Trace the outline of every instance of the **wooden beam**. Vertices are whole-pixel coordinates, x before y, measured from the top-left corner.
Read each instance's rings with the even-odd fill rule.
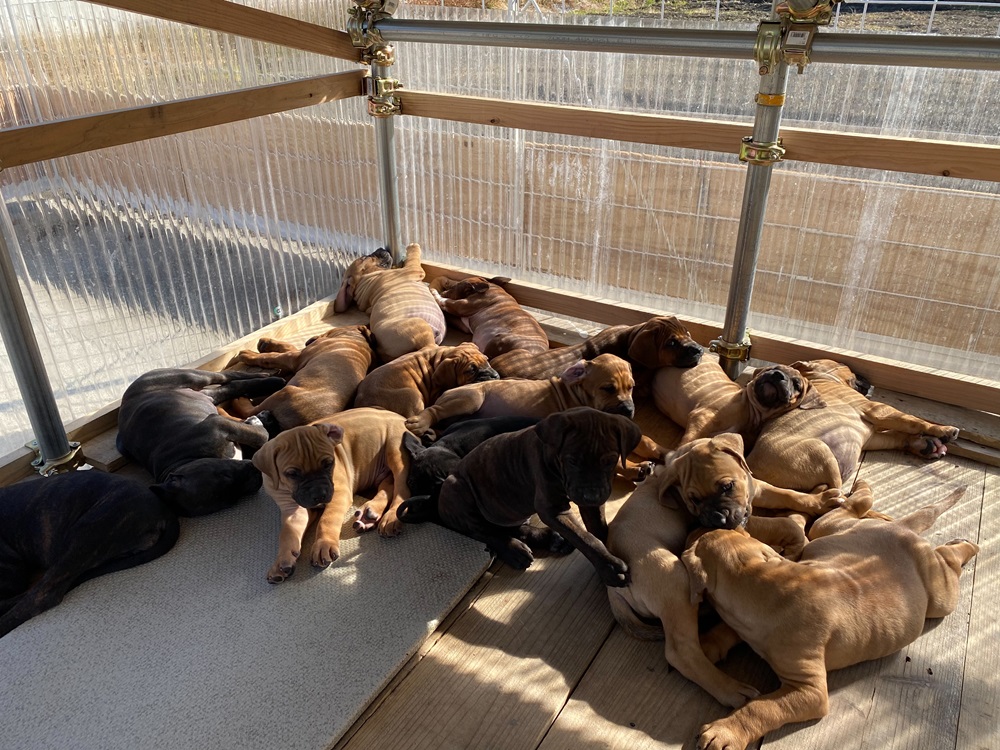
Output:
[[[972,377],[778,335],[751,330],[752,356],[760,360],[779,363],[825,358],[843,362],[867,378],[873,385],[949,404],[987,412],[995,413],[1000,402],[1000,382]],[[721,324],[687,317],[674,311],[665,311],[631,305],[613,300],[565,292],[551,287],[512,281],[505,288],[522,305],[608,325],[640,323],[656,315],[673,314],[687,327],[695,339],[705,345],[721,334]],[[442,274],[456,279],[478,273],[445,265],[423,264],[428,279]]]
[[[252,118],[362,95],[364,71],[358,70],[290,82],[257,87],[238,91],[192,98],[161,104],[149,105],[110,112],[0,130],[0,169],[26,164]]]
[[[601,138],[670,147],[696,149],[732,154],[735,160],[743,136],[751,134],[752,124],[650,114],[628,113],[588,108],[449,95],[403,90],[398,92],[404,115],[593,138]],[[1000,146],[841,133],[797,128],[781,128],[781,137],[787,160],[1000,182]]]
[[[360,60],[361,50],[353,46],[347,33],[285,16],[222,0],[88,0],[93,3],[222,32],[352,61]]]

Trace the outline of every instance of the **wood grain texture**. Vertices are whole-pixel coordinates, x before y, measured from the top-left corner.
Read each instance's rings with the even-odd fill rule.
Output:
[[[285,16],[222,0],[89,0],[97,4],[241,36],[347,60],[360,60],[360,50],[353,46],[347,33]]]
[[[874,385],[948,404],[994,413],[1000,403],[1000,382],[961,375],[918,365],[914,365],[774,334],[751,330],[752,357],[769,362],[789,363],[799,360],[828,358],[843,362],[863,375]],[[674,311],[661,311],[597,297],[566,292],[553,287],[512,281],[505,288],[520,304],[607,325],[641,323],[655,315],[674,314],[689,330],[695,340],[704,345],[721,334],[721,328],[712,322],[687,317]],[[476,272],[447,265],[423,264],[429,278],[439,274],[461,279]]]
[[[738,155],[743,137],[751,134],[752,124],[639,113],[627,113],[589,108],[440,94],[403,90],[399,94],[404,115],[593,138],[600,138],[679,148],[697,149]],[[783,127],[780,133],[786,160],[1000,182],[1000,146],[902,138]]]
[[[446,634],[385,700],[378,711],[360,727],[344,749],[399,747],[402,737],[409,749],[532,748],[538,745],[601,644],[606,640],[612,625],[604,587],[600,585],[591,564],[576,551],[567,557],[538,560],[525,572],[501,568],[470,609],[457,618]]]
[[[109,112],[8,129],[0,131],[0,167],[6,168],[252,118],[362,95],[363,72],[358,70],[307,79]]]
[[[1000,713],[1000,684],[997,677],[1000,672],[1000,651],[996,648],[1000,640],[1000,521],[1000,516],[996,511],[1000,504],[1000,469],[990,468],[986,471],[983,511],[978,540],[981,550],[975,562],[972,608],[968,637],[968,656],[965,668],[956,750],[990,750],[998,746],[998,717]]]

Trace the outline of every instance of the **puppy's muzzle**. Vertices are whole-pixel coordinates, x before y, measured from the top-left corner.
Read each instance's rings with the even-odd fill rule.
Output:
[[[702,346],[694,342],[684,346],[677,359],[676,366],[682,368],[693,367],[699,363],[704,351]]]
[[[482,382],[492,380],[496,380],[500,378],[499,373],[491,367],[487,367],[485,368],[480,368],[473,382]]]
[[[630,419],[634,417],[635,409],[633,400],[629,399],[627,400],[623,400],[613,407],[607,410],[609,413],[621,415]]]
[[[730,530],[744,527],[749,519],[749,513],[747,509],[740,506],[709,501],[702,506],[698,516],[699,523],[706,528],[728,529]]]
[[[379,248],[372,253],[368,257],[374,258],[382,269],[388,269],[392,267],[393,259],[392,254],[385,248]]]
[[[794,391],[792,382],[781,370],[773,370],[762,375],[756,382],[754,388],[757,399],[761,405],[767,408],[775,408],[789,405],[794,399]]]
[[[292,497],[297,504],[305,508],[314,508],[328,503],[333,496],[333,483],[331,477],[327,476],[308,476],[302,479],[292,493]]]

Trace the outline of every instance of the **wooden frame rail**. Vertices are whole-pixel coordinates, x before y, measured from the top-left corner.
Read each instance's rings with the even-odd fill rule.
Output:
[[[1000,383],[846,350],[827,347],[811,342],[751,330],[752,354],[755,359],[779,363],[825,358],[841,361],[865,376],[873,385],[947,404],[995,413],[1000,405]],[[504,288],[522,305],[606,325],[638,324],[654,316],[671,313],[612,300],[566,292],[542,285],[512,281]],[[676,315],[696,340],[705,345],[721,334],[721,326],[712,322]],[[427,278],[443,275],[458,279],[479,273],[448,265],[423,263]]]
[[[362,95],[364,71],[357,70],[308,79],[114,111],[95,115],[70,118],[51,122],[0,130],[0,168],[7,168],[80,153],[252,118]]]
[[[397,92],[404,115],[569,135],[737,154],[742,136],[751,135],[753,124],[596,109],[465,96],[447,95],[405,89]],[[911,139],[781,127],[781,137],[788,160],[998,182],[1000,178],[1000,146]]]
[[[347,33],[285,16],[222,0],[88,0],[96,4],[227,33],[347,60],[360,61],[362,49],[354,47]]]

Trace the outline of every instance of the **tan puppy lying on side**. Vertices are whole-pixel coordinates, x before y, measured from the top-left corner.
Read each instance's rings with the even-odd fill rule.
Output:
[[[630,365],[622,359],[613,355],[605,354],[588,361],[581,360],[566,369],[561,376],[543,380],[529,380],[515,379],[488,381],[459,387],[446,392],[434,404],[406,422],[408,429],[420,438],[435,425],[448,418],[465,415],[473,415],[479,418],[502,416],[542,417],[577,406],[587,406],[609,413],[618,414],[631,418],[634,414],[633,390],[634,386]]]
[[[696,366],[689,368],[662,368],[655,373],[653,384],[653,396],[658,409],[685,430],[679,444],[725,432],[740,433],[747,444],[751,445],[764,421],[793,409],[822,409],[826,405],[802,374],[786,365],[774,365],[758,369],[745,388],[730,380],[715,359],[703,358]]]
[[[409,457],[402,445],[406,431],[403,416],[380,409],[363,408],[345,411],[321,422],[286,430],[270,440],[253,455],[253,464],[263,473],[263,487],[278,506],[282,516],[278,554],[266,577],[270,583],[279,583],[292,575],[301,550],[302,540],[310,520],[310,512],[318,515],[316,536],[312,546],[311,562],[314,567],[326,567],[338,558],[341,528],[356,493],[377,488],[376,495],[358,511],[354,525],[360,532],[377,525],[380,536],[396,536],[402,529],[395,510],[409,495],[407,484]]]
[[[254,407],[246,398],[232,402],[230,410],[242,419],[266,411],[270,412],[282,430],[306,424],[344,410],[351,405],[358,387],[368,372],[373,356],[371,331],[363,325],[336,328],[314,338],[301,350],[286,342],[263,338],[258,343],[259,352],[241,351],[233,361],[266,369],[277,369],[282,375],[291,374],[287,385]]]
[[[747,524],[752,533],[795,556],[806,542],[800,526],[788,518],[759,518],[750,516],[751,506],[791,507],[816,514],[839,505],[843,497],[836,490],[810,495],[779,489],[753,479],[743,459],[741,437],[728,433],[711,438],[701,438],[679,448],[651,477],[637,487],[609,525],[607,550],[627,563],[631,579],[627,588],[608,588],[609,601],[616,620],[630,636],[646,640],[665,640],[665,657],[667,662],[726,706],[739,707],[757,690],[730,677],[714,666],[738,640],[728,627],[717,628],[699,642],[697,607],[692,605],[687,573],[680,559],[689,532],[700,526],[735,528]],[[652,625],[639,618],[656,618],[660,624]]]
[[[407,246],[405,261],[400,268],[391,268],[392,256],[383,248],[352,262],[346,271],[334,305],[334,312],[342,313],[354,302],[361,311],[369,313],[369,325],[374,335],[378,352],[384,362],[389,362],[403,354],[441,343],[446,332],[445,316],[423,280],[425,274],[421,264],[421,247],[415,243]]]
[[[828,713],[827,672],[894,653],[915,640],[922,632],[926,618],[944,617],[956,608],[961,567],[979,552],[976,543],[957,539],[936,548],[917,535],[929,528],[941,513],[954,505],[962,491],[893,522],[862,518],[872,505],[871,489],[860,480],[846,505],[815,521],[799,563],[786,560],[738,529],[700,532],[682,558],[690,574],[692,596],[697,600],[704,593],[725,621],[771,666],[782,682],[779,690],[752,700],[729,716],[701,727],[698,743],[700,750],[741,750],[767,733],[788,723],[819,719]]]
[[[458,386],[497,379],[498,375],[490,365],[486,356],[470,341],[453,347],[431,347],[404,355],[372,371],[360,384],[355,402],[358,407],[377,406],[393,411],[405,417],[416,416],[427,406],[434,403],[443,393]]]
[[[871,401],[853,388],[856,377],[848,367],[829,359],[792,363],[791,367],[803,374],[826,403],[827,409],[808,412],[794,411],[777,417],[764,426],[747,460],[755,475],[775,484],[800,489],[808,489],[819,484],[838,488],[858,465],[862,451],[895,449],[906,450],[929,461],[945,456],[947,443],[956,438],[959,431],[956,427],[938,425],[901,412],[889,405]]]

